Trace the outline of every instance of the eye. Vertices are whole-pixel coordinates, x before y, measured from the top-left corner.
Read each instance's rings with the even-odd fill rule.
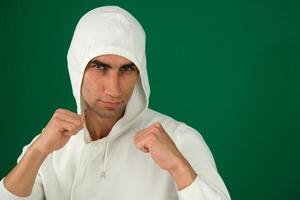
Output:
[[[92,65],[91,66],[96,69],[99,70],[103,71],[107,70],[107,66],[104,65],[100,63],[92,63]]]
[[[120,71],[121,70],[123,72],[129,72],[137,70],[136,66],[132,65],[130,65],[126,66],[121,67]]]

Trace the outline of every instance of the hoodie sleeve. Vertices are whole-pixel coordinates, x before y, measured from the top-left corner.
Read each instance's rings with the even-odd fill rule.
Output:
[[[207,200],[229,200],[231,199],[226,187],[222,179],[218,173],[212,154],[201,135],[194,129],[184,124],[180,124],[175,130],[175,142],[178,148],[184,156],[189,162],[194,170],[197,174],[196,179],[187,187],[177,192],[180,200],[200,200],[198,199]]]
[[[0,182],[0,199],[7,200],[44,200],[46,199],[44,195],[43,189],[40,176],[38,175],[35,182],[32,193],[29,196],[25,197],[21,197],[17,196],[9,191],[10,190],[7,190],[4,184],[4,177]]]
[[[32,194],[26,197],[21,197],[17,196],[9,191],[6,187],[4,183],[5,176],[0,182],[0,199],[7,200],[45,200],[44,189],[43,190],[42,180],[40,174],[38,173],[34,184]],[[17,160],[17,163],[19,163],[22,158],[30,145],[37,139],[39,135],[37,135],[31,142],[30,144],[23,147],[22,153]]]

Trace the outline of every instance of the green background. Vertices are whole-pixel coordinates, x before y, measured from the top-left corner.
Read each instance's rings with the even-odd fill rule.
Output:
[[[200,131],[211,149],[220,173],[233,199],[251,200],[256,199],[299,199],[299,172],[300,166],[299,155],[300,130],[299,125],[300,103],[300,0],[277,0],[225,1],[221,0],[201,1],[124,1],[93,1],[81,0],[57,1],[1,0],[0,5],[0,78],[1,96],[0,177],[4,177],[14,165],[23,147],[46,125],[56,108],[61,107],[76,111],[66,64],[66,55],[76,23],[83,14],[93,8],[103,5],[118,5],[130,11],[143,25],[147,34],[147,45],[148,67],[152,94],[150,107],[185,122]]]

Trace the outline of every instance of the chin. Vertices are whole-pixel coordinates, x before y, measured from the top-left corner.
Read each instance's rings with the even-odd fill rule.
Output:
[[[97,116],[102,117],[100,118],[111,119],[118,119],[122,117],[124,113],[124,109],[113,110],[105,109],[107,110],[102,109],[100,110],[98,110],[95,112]]]

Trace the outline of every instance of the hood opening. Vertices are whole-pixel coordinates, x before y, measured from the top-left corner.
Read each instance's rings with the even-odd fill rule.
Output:
[[[118,55],[126,58],[134,63],[137,67],[139,71],[139,79],[136,84],[132,95],[127,105],[124,116],[116,123],[111,132],[119,131],[135,120],[148,106],[150,91],[146,63],[146,56],[145,49],[146,35],[140,23],[129,13],[120,7],[114,6],[106,6],[102,7],[96,8],[88,12],[81,17],[75,29],[68,53],[67,57],[68,63],[68,68],[70,76],[73,93],[76,101],[77,109],[77,114],[83,114],[85,105],[82,97],[81,96],[81,88],[84,72],[87,65],[90,60],[98,56],[109,54]]]

